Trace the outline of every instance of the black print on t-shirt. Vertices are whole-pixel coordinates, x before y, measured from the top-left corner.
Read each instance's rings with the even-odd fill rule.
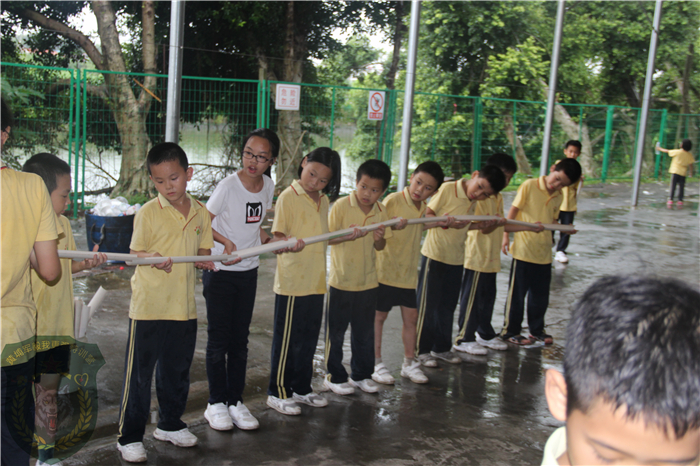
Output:
[[[246,203],[246,223],[259,223],[261,220],[263,207],[261,202],[256,203]]]

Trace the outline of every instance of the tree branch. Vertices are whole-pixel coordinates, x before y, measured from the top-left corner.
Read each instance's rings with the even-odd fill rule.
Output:
[[[152,75],[157,73],[155,37],[155,6],[153,1],[144,1],[142,5],[142,58],[144,66],[144,74]],[[148,89],[155,89],[156,81],[156,76],[146,76],[144,79],[144,87]],[[140,105],[145,107],[146,103],[152,98],[147,92],[142,92],[139,98]]]
[[[87,85],[86,88],[87,92],[92,95],[103,99],[104,100],[108,100],[108,91],[106,86],[102,85],[98,86],[94,85]],[[47,88],[46,94],[55,94],[66,88],[70,87],[71,81],[68,79],[62,79],[64,80],[59,80],[52,84]]]
[[[49,18],[40,13],[25,8],[17,11],[18,16],[28,20],[37,25],[47,30],[52,31],[76,43],[86,52],[88,56],[95,65],[97,69],[102,70],[106,69],[105,66],[104,58],[95,45],[87,36],[61,22]]]

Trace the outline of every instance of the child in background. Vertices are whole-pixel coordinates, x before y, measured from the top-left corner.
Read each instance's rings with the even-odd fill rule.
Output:
[[[60,279],[49,282],[45,281],[34,269],[31,274],[32,295],[37,307],[37,342],[49,340],[61,341],[62,345],[43,351],[36,352],[35,390],[58,390],[61,377],[60,373],[68,373],[70,356],[68,345],[74,341],[74,302],[72,274],[101,265],[108,259],[104,254],[95,254],[93,258],[77,262],[70,259],[60,259],[62,271]],[[55,155],[47,153],[39,153],[26,160],[22,171],[39,175],[47,186],[56,220],[63,232],[58,236],[58,250],[77,250],[69,220],[62,214],[70,204],[71,178],[69,165]],[[39,449],[39,464],[53,457],[52,449]],[[95,245],[93,251],[97,252],[99,246]]]
[[[468,229],[480,229],[493,227],[497,221],[477,222],[462,221],[456,222],[448,229],[431,229],[427,234],[421,251],[422,255],[417,294],[419,316],[417,330],[417,351],[420,362],[427,367],[437,367],[436,358],[454,364],[461,362],[461,358],[452,351],[452,329],[455,310],[459,296],[464,264],[464,249]],[[444,183],[437,194],[433,196],[427,207],[426,216],[456,216],[473,214],[477,201],[485,199],[499,192],[504,188],[506,180],[502,171],[498,167],[486,165],[482,170],[473,172],[470,178]]]
[[[271,356],[271,369],[267,405],[284,415],[300,415],[301,409],[297,403],[302,403],[314,407],[325,407],[328,400],[312,391],[313,361],[323,316],[323,301],[326,290],[326,241],[305,246],[301,239],[291,252],[278,255],[274,282],[275,302],[275,315]],[[338,197],[341,179],[341,164],[339,154],[326,146],[316,149],[305,156],[298,170],[299,178],[283,191],[277,200],[272,231],[277,241],[292,237],[303,238],[328,233],[328,217],[329,203]],[[357,236],[356,232],[348,237],[332,239],[330,244],[353,239]]]
[[[667,154],[673,159],[669,168],[669,173],[672,174],[671,183],[669,193],[669,198],[667,205],[672,205],[675,192],[676,184],[679,188],[679,193],[677,205],[682,206],[683,204],[685,180],[686,176],[692,176],[692,166],[694,162],[694,158],[690,152],[692,148],[692,142],[688,139],[684,139],[681,144],[681,149],[677,150],[668,150],[657,146],[658,150]]]
[[[18,172],[8,168],[3,162],[0,171],[0,234],[1,292],[0,305],[2,350],[8,345],[21,344],[19,348],[2,360],[1,407],[0,417],[1,427],[1,461],[3,465],[28,465],[31,443],[20,445],[14,437],[15,427],[10,424],[10,410],[13,398],[27,392],[31,401],[32,383],[34,372],[34,355],[37,313],[31,290],[30,265],[45,281],[54,281],[61,277],[61,266],[57,252],[57,241],[58,233],[55,215],[46,187],[40,177],[33,174]],[[2,98],[0,149],[5,144],[10,134],[13,118],[10,109]],[[34,430],[34,417],[30,414],[34,403],[27,402],[22,405],[22,413],[30,430]]]
[[[582,174],[580,179],[568,186],[562,187],[562,199],[558,221],[563,225],[572,225],[577,208],[577,196],[578,192],[582,186],[585,178]],[[555,260],[561,263],[568,263],[569,260],[566,254],[566,249],[569,243],[570,235],[560,231],[560,238],[556,248]],[[575,160],[580,156],[582,145],[578,140],[569,140],[564,147],[564,154],[566,158],[570,158]]]
[[[158,397],[159,421],[153,435],[157,440],[168,441],[180,447],[193,447],[198,441],[180,418],[185,410],[189,388],[189,372],[194,352],[197,332],[197,317],[195,301],[195,267],[213,270],[213,262],[174,263],[169,258],[165,262],[151,266],[138,266],[131,280],[132,294],[129,315],[129,331],[125,362],[125,375],[119,421],[118,449],[127,462],[146,462],[147,456],[142,441],[151,406],[151,380],[156,367],[156,392]],[[211,219],[206,207],[186,192],[187,183],[192,177],[193,169],[189,167],[186,153],[176,143],[160,143],[149,151],[146,162],[150,177],[157,189],[158,196],[144,205],[136,214],[130,250],[139,257],[208,256],[214,244],[211,229]]]
[[[355,386],[368,393],[377,393],[378,387],[371,378],[374,366],[374,325],[378,286],[375,251],[383,250],[387,240],[393,234],[382,226],[363,239],[350,243],[336,244],[331,249],[331,266],[329,278],[329,291],[326,313],[326,339],[325,360],[328,373],[324,382],[325,387],[340,395],[353,394]],[[391,181],[391,170],[384,162],[373,159],[365,162],[359,167],[356,176],[356,189],[348,197],[341,199],[334,204],[329,217],[329,231],[336,231],[357,225],[364,226],[389,220],[386,209],[379,200]],[[351,363],[352,373],[350,379],[343,364],[343,342],[348,323],[351,327],[352,356]]]
[[[552,256],[551,247],[552,236],[548,234],[537,234],[541,231],[520,231],[515,233],[513,244],[510,250],[513,257],[510,275],[509,291],[505,309],[506,315],[502,336],[508,342],[518,345],[529,345],[536,340],[548,345],[553,343],[552,336],[544,333],[545,324],[544,319],[549,301]],[[570,185],[578,180],[581,174],[581,166],[574,158],[567,158],[557,163],[549,175],[527,180],[519,188],[507,217],[531,223],[556,223],[561,203],[561,188]],[[526,296],[527,296],[527,312],[530,335],[529,339],[520,335]],[[504,232],[502,247],[504,254],[508,254],[509,242],[508,232]]]
[[[612,276],[599,279],[587,290],[575,306],[567,328],[567,342],[564,360],[564,374],[552,368],[546,371],[545,393],[550,412],[557,420],[566,422],[566,426],[558,429],[551,435],[545,446],[542,464],[548,466],[622,464],[648,465],[667,464],[699,465],[700,461],[700,321],[698,310],[700,294],[696,288],[677,280],[646,277],[621,277]]]
[[[428,379],[420,368],[420,363],[415,360],[416,328],[418,317],[415,292],[418,279],[418,265],[420,258],[420,243],[424,229],[451,225],[447,221],[433,224],[411,225],[404,229],[395,231],[394,236],[386,241],[386,248],[377,252],[378,298],[374,327],[375,341],[375,364],[372,378],[375,382],[383,384],[394,384],[394,379],[382,360],[381,351],[383,328],[389,312],[395,306],[400,306],[403,323],[402,338],[404,349],[404,359],[400,375],[416,383],[427,383]],[[444,181],[444,174],[440,165],[435,162],[429,161],[419,164],[411,176],[409,184],[403,191],[389,194],[383,202],[387,210],[387,215],[392,218],[401,217],[406,220],[423,217],[427,208],[426,199],[433,195]]]
[[[206,363],[209,388],[208,406],[204,414],[211,428],[222,431],[231,430],[235,424],[239,429],[249,430],[258,429],[259,423],[244,404],[242,396],[245,385],[248,350],[248,335],[256,298],[259,256],[225,263],[216,263],[218,271],[203,271],[203,294],[207,304],[208,334]],[[278,155],[280,143],[276,134],[269,129],[261,128],[252,131],[244,140],[241,153],[242,168],[219,183],[206,205],[212,220],[212,230],[215,243],[212,255],[230,254],[237,249],[245,249],[269,242],[271,238],[262,228],[267,210],[273,205],[274,183],[265,173],[274,163]]]

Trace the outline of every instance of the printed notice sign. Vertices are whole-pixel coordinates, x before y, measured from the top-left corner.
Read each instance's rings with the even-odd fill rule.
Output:
[[[278,110],[299,110],[300,98],[300,85],[277,84],[276,91],[276,99],[275,108]]]
[[[368,120],[381,120],[383,119],[385,103],[385,92],[381,91],[369,91],[368,114]]]

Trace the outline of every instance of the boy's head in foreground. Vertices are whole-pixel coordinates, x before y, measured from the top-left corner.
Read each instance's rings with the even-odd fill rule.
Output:
[[[436,192],[442,184],[444,180],[444,173],[439,164],[433,161],[428,161],[422,163],[416,167],[411,176],[409,182],[409,194],[413,203],[419,203],[425,200]]]
[[[389,186],[391,179],[391,171],[389,166],[380,160],[370,159],[361,164],[357,171],[356,178],[356,197],[359,203],[365,207],[370,207],[376,203]]]
[[[39,175],[44,182],[48,190],[54,211],[57,215],[61,215],[67,208],[70,203],[71,181],[71,177],[70,166],[54,154],[46,153],[40,153],[33,156],[26,161],[21,169],[25,172],[32,173]]]
[[[692,148],[692,143],[690,139],[684,139],[681,144],[682,149],[689,152]]]
[[[511,156],[504,153],[495,153],[486,160],[486,165],[493,165],[499,168],[504,174],[506,179],[505,186],[508,186],[513,177],[517,171],[518,168],[515,159]]]
[[[570,140],[565,143],[564,148],[564,153],[567,158],[571,158],[576,159],[581,155],[582,146],[581,142],[577,140]]]
[[[564,362],[564,375],[553,369],[548,370],[546,376],[546,397],[552,416],[566,422],[566,452],[558,458],[559,464],[700,464],[700,293],[685,283],[669,279],[612,276],[599,279],[586,291],[576,305],[567,329],[567,344]]]
[[[473,172],[470,179],[464,178],[462,181],[464,189],[470,201],[474,201],[483,200],[500,192],[506,185],[506,177],[504,173],[499,167],[492,165],[485,165],[481,170]]]
[[[546,187],[550,193],[552,193],[564,187],[569,186],[579,180],[581,176],[581,167],[578,161],[573,158],[565,158],[557,163],[549,174],[545,178]]]
[[[150,178],[154,183],[158,192],[172,204],[182,203],[186,198],[186,190],[187,182],[191,180],[193,169],[189,167],[187,157],[183,149],[177,144],[168,142],[155,145],[149,152],[147,158],[147,166]]]

